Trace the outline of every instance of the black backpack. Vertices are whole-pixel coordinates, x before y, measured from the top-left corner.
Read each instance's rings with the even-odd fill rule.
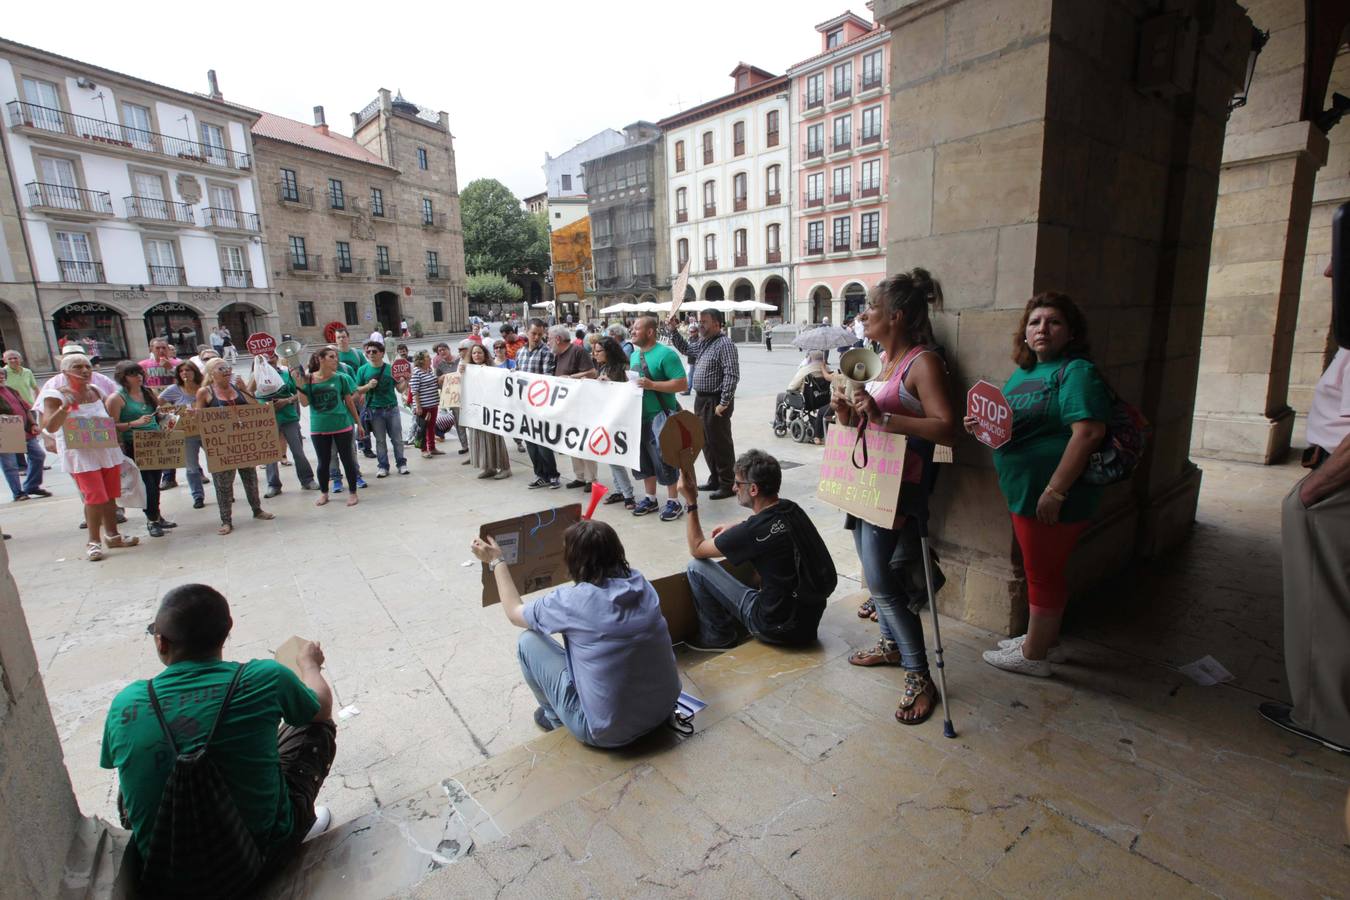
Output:
[[[797,581],[797,597],[825,601],[837,587],[837,572],[831,556],[824,542],[806,514],[799,506],[794,504],[780,516],[787,524],[794,551],[794,559]]]
[[[141,875],[141,889],[147,897],[228,898],[241,896],[260,875],[265,859],[254,838],[245,825],[229,787],[208,752],[209,745],[229,705],[244,670],[241,663],[231,681],[205,743],[193,752],[181,753],[165,719],[151,681],[146,683],[150,702],[175,758],[162,794]]]

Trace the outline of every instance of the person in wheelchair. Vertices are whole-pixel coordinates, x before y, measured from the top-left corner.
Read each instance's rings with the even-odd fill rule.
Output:
[[[795,441],[822,444],[827,418],[831,411],[829,405],[830,380],[834,374],[826,364],[824,351],[811,350],[792,378],[785,392],[778,394],[773,425],[776,436],[781,437],[790,432]]]

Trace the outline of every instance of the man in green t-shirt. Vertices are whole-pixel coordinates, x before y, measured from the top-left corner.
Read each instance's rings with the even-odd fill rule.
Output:
[[[332,720],[332,692],[320,670],[325,657],[318,643],[303,642],[298,653],[298,674],[275,660],[223,661],[221,652],[232,626],[229,605],[221,594],[207,585],[189,584],[173,588],[163,597],[150,631],[159,657],[166,667],[152,680],[159,705],[180,754],[201,748],[221,708],[228,686],[242,665],[242,675],[206,751],[225,781],[242,821],[270,866],[294,852],[307,835],[321,833],[332,819],[328,810],[313,803],[335,757],[335,726]],[[165,783],[174,762],[169,742],[150,702],[146,681],[136,681],[124,688],[113,701],[105,723],[100,766],[119,770],[119,810],[143,860],[150,848]],[[172,873],[187,878],[195,873]]]
[[[349,333],[344,329],[337,329],[334,334],[339,354],[339,363],[350,368],[349,376],[355,381],[357,373],[366,362],[364,354],[359,350],[351,346]],[[366,428],[366,434],[357,442],[365,458],[376,458],[372,450],[370,436],[370,429]],[[364,395],[359,394],[356,399],[359,414],[364,406]],[[364,420],[364,413],[360,416]]]
[[[274,368],[278,368],[283,384],[282,390],[266,395],[257,395],[256,384],[250,381],[249,390],[254,392],[260,401],[271,403],[275,409],[279,433],[287,445],[294,460],[294,468],[303,490],[319,490],[320,486],[305,453],[305,444],[301,434],[298,392],[290,372],[279,368],[277,355],[273,352],[268,360]],[[280,494],[282,490],[278,461],[266,464],[265,471],[268,487],[264,497],[271,498]]]
[[[397,394],[406,385],[394,379],[391,366],[385,361],[385,346],[380,342],[372,340],[365,344],[366,362],[356,372],[357,393],[365,397],[369,428],[376,438],[377,478],[386,478],[389,473],[388,442],[392,441],[393,451],[397,472],[401,475],[409,474],[405,456]]]
[[[630,358],[630,368],[639,374],[637,385],[643,389],[641,436],[639,440],[640,467],[635,474],[644,479],[646,494],[633,510],[633,515],[642,516],[656,511],[660,506],[656,497],[657,482],[667,488],[667,501],[660,513],[661,521],[674,521],[683,514],[683,506],[677,498],[678,470],[666,464],[661,456],[658,441],[660,428],[670,413],[680,410],[679,403],[674,394],[685,389],[688,382],[683,364],[675,351],[657,341],[659,323],[656,315],[644,314],[635,321],[632,333],[635,348]]]

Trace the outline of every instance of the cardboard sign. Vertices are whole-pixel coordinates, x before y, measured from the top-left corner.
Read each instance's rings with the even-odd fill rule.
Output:
[[[176,407],[173,414],[175,418],[171,426],[172,430],[180,433],[185,437],[200,437],[200,421],[197,415],[197,409],[190,407]]]
[[[207,457],[207,465],[211,473],[254,467],[278,461],[282,458],[285,447],[277,428],[275,409],[272,405],[247,404],[205,409],[195,412],[201,424],[200,435]]]
[[[111,449],[119,447],[114,420],[109,417],[103,416],[68,416],[63,425],[63,434],[66,448],[73,450],[88,450]]]
[[[501,547],[515,586],[522,596],[552,587],[570,579],[563,554],[563,535],[567,528],[581,519],[581,504],[572,504],[483,525],[478,533],[480,538],[493,537]],[[486,607],[500,602],[501,598],[496,585],[496,576],[485,563],[480,565],[483,587],[482,606]]]
[[[463,379],[460,424],[537,444],[563,455],[631,468],[639,467],[639,438],[641,422],[642,391],[634,384],[523,373],[489,366],[468,366]]]
[[[672,302],[671,317],[677,316],[684,299],[689,280],[691,260],[687,259],[682,267],[672,288]]]
[[[893,528],[901,487],[907,439],[902,435],[888,433],[875,428],[866,429],[865,435],[868,451],[868,465],[861,469],[855,467],[852,457],[858,430],[850,426],[830,425],[827,430],[816,498],[880,527]]]
[[[245,343],[246,348],[249,354],[255,356],[260,355],[265,356],[275,351],[277,344],[276,339],[270,335],[265,333],[255,333],[248,338]]]
[[[969,391],[967,397],[967,414],[977,420],[977,426],[975,434],[976,439],[995,450],[1010,442],[1012,435],[1012,410],[1005,396],[998,387],[987,381],[979,380]]]
[[[410,361],[406,359],[399,358],[394,360],[391,364],[391,373],[393,378],[397,381],[406,380],[410,379],[412,371],[412,365]]]
[[[186,435],[179,431],[132,431],[133,452],[137,466],[142,470],[169,470],[183,468],[186,464]]]
[[[293,635],[280,645],[274,652],[275,661],[290,669],[298,676],[300,672],[298,662],[299,650],[306,640]]]
[[[443,375],[439,404],[440,409],[459,409],[462,401],[462,375],[458,372]]]
[[[686,410],[681,410],[668,418],[658,437],[658,444],[664,462],[685,474],[686,479],[690,484],[695,483],[694,463],[704,446],[704,434],[701,418]]]
[[[21,454],[27,452],[27,420],[26,416],[10,415],[0,415],[0,453],[17,453]]]

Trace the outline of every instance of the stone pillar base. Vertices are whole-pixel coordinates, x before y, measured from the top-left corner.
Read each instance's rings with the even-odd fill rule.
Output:
[[[1141,513],[1134,553],[1140,559],[1152,559],[1169,552],[1188,538],[1195,520],[1203,472],[1191,463],[1173,484],[1159,491],[1151,502]]]
[[[941,569],[947,580],[937,597],[937,607],[939,613],[996,633],[1010,636],[1025,633],[1027,621],[1025,582],[1018,571],[1006,560],[986,556],[972,557],[961,547],[939,545],[935,548],[939,554]]]
[[[1191,450],[1191,456],[1275,465],[1283,459],[1290,447],[1295,419],[1294,411],[1287,407],[1274,417],[1235,413],[1197,412],[1194,419]]]

